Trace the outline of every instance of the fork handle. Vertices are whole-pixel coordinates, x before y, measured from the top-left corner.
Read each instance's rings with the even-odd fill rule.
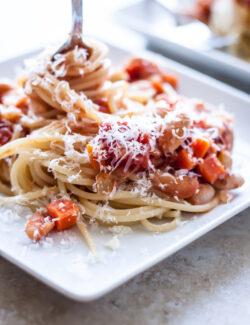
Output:
[[[72,0],[72,37],[81,38],[82,32],[83,20],[82,1],[83,0]]]

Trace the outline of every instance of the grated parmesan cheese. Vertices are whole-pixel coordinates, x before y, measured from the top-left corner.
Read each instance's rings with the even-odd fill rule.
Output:
[[[114,251],[118,249],[119,249],[120,245],[120,240],[119,242],[118,235],[117,237],[116,235],[112,237],[112,239],[105,243],[105,247],[106,247]]]

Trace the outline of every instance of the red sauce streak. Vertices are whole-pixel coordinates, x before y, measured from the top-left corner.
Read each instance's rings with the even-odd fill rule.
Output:
[[[93,99],[93,102],[97,105],[99,106],[99,111],[104,113],[108,113],[108,114],[110,113],[108,103],[107,98],[100,98],[96,99]]]
[[[152,76],[152,75],[159,74],[160,72],[159,67],[154,63],[144,59],[140,58],[133,58],[128,64],[125,68],[125,71],[128,73],[129,77],[129,81],[131,82],[143,79],[145,79]]]
[[[92,155],[92,159],[104,167],[110,166],[113,168],[119,167],[119,168],[126,172],[130,170],[136,171],[148,169],[149,165],[150,147],[149,141],[150,139],[150,135],[139,133],[138,137],[134,137],[134,135],[131,131],[131,129],[127,122],[117,122],[118,126],[119,124],[118,132],[123,134],[126,145],[121,141],[118,138],[111,141],[113,142],[107,141],[107,137],[99,138],[98,149],[95,153],[95,147]],[[112,124],[108,122],[105,122],[100,125],[101,132],[108,133],[112,134]],[[127,149],[126,146],[129,148],[130,144],[134,143],[137,142],[137,146],[141,148],[143,153],[139,152],[137,153]],[[99,153],[97,153],[102,151],[101,158]]]
[[[8,121],[4,119],[0,119],[0,146],[4,145],[5,144],[11,140],[13,132],[13,128],[11,123]]]

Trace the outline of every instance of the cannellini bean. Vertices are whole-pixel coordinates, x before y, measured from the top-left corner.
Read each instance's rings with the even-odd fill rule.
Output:
[[[234,194],[227,190],[221,190],[219,193],[218,198],[219,196],[220,201],[226,204],[227,203],[231,202],[233,200],[234,196]]]
[[[155,188],[165,193],[170,196],[176,196],[181,199],[184,199],[189,198],[193,196],[197,190],[199,186],[198,180],[194,177],[186,176],[174,176],[168,173],[165,173],[161,171],[157,171],[153,176],[152,181]]]
[[[224,179],[220,180],[220,179],[216,181],[214,185],[217,189],[224,190],[228,190],[237,188],[243,185],[244,184],[244,180],[243,177],[237,174],[228,174]]]
[[[39,240],[43,237],[47,235],[55,226],[55,222],[49,217],[45,217],[41,212],[36,212],[28,221],[26,225],[25,230],[26,233],[31,240]]]
[[[186,137],[185,134],[185,130],[189,128],[190,126],[190,119],[186,114],[182,113],[177,116],[177,120],[171,122],[166,125],[162,135],[159,138],[159,144],[165,153],[169,152],[173,152],[176,149],[182,144]]]
[[[210,201],[211,201],[215,194],[215,190],[211,185],[207,184],[200,184],[199,188],[195,194],[194,194],[190,200],[191,203],[197,205],[204,204]]]
[[[219,157],[218,157],[223,166],[227,169],[231,169],[232,165],[232,159],[231,155],[229,151],[224,150],[220,152]]]

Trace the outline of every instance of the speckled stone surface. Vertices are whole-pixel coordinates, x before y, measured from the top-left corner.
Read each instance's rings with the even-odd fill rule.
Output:
[[[51,290],[2,258],[0,260],[0,325],[45,324],[89,324],[93,325],[108,324],[144,324],[199,325],[208,324],[233,325],[250,325],[250,209],[248,209],[166,260],[135,278],[126,284],[100,299],[89,303],[81,303],[72,301]]]

